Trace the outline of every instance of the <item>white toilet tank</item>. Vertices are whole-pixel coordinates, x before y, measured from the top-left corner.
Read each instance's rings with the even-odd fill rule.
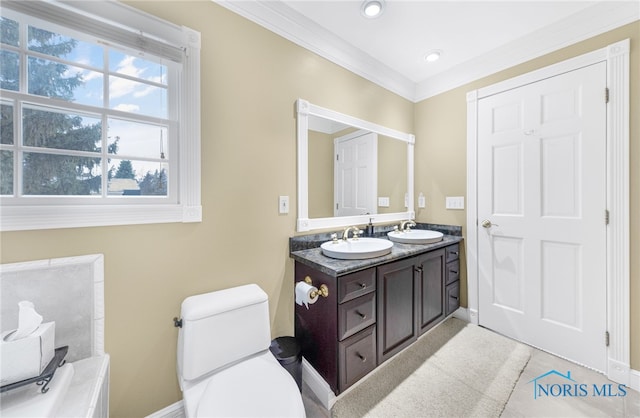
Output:
[[[189,297],[184,300],[181,307],[182,326],[179,331],[178,344],[178,370],[181,387],[183,382],[193,380],[222,367],[267,349],[270,344],[270,324],[267,294],[257,285],[252,284]]]

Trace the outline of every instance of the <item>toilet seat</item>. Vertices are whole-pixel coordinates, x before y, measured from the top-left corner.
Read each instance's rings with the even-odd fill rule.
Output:
[[[298,386],[292,376],[282,367],[268,349],[263,353],[219,372],[208,378],[208,383],[198,403],[196,417],[305,417],[305,412]]]

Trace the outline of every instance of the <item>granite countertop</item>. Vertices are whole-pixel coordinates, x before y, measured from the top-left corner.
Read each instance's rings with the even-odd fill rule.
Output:
[[[438,230],[444,234],[442,241],[431,244],[405,244],[394,242],[391,253],[384,256],[367,259],[355,260],[344,260],[327,257],[321,252],[320,245],[324,242],[330,240],[330,233],[318,234],[290,238],[290,257],[299,262],[335,277],[416,255],[458,243],[463,240],[461,233],[461,227],[443,225],[419,224],[413,229],[425,229]],[[392,227],[383,227],[375,230],[374,237],[386,239],[388,231],[392,230]]]

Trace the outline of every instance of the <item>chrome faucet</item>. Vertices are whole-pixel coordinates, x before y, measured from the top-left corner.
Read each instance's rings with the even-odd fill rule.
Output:
[[[411,226],[415,227],[416,225],[416,223],[412,220],[405,220],[407,221],[403,221],[400,225],[400,230],[404,232],[405,232],[409,231]]]
[[[358,227],[354,226],[350,226],[344,229],[342,236],[342,239],[346,241],[348,239],[348,235],[349,231],[352,231],[352,239],[357,240],[360,233],[362,233],[362,232]]]

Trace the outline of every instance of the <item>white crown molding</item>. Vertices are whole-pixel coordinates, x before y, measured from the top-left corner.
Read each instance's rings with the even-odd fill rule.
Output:
[[[640,19],[640,4],[634,0],[625,2],[600,2],[578,14],[572,15],[541,30],[537,31],[472,60],[418,83],[415,96],[417,102],[514,66],[595,36]]]
[[[637,1],[602,1],[578,13],[481,56],[418,83],[414,82],[357,48],[338,37],[318,24],[279,1],[269,1],[249,0],[245,1],[223,0],[213,0],[218,4],[315,53],[356,74],[413,102],[420,101],[562,48],[640,19],[640,8]]]
[[[289,40],[302,47],[360,76],[413,102],[416,84],[383,63],[375,59],[361,50],[346,42],[334,34],[280,1],[267,1],[251,0],[245,1],[223,0],[212,0],[218,4]]]

